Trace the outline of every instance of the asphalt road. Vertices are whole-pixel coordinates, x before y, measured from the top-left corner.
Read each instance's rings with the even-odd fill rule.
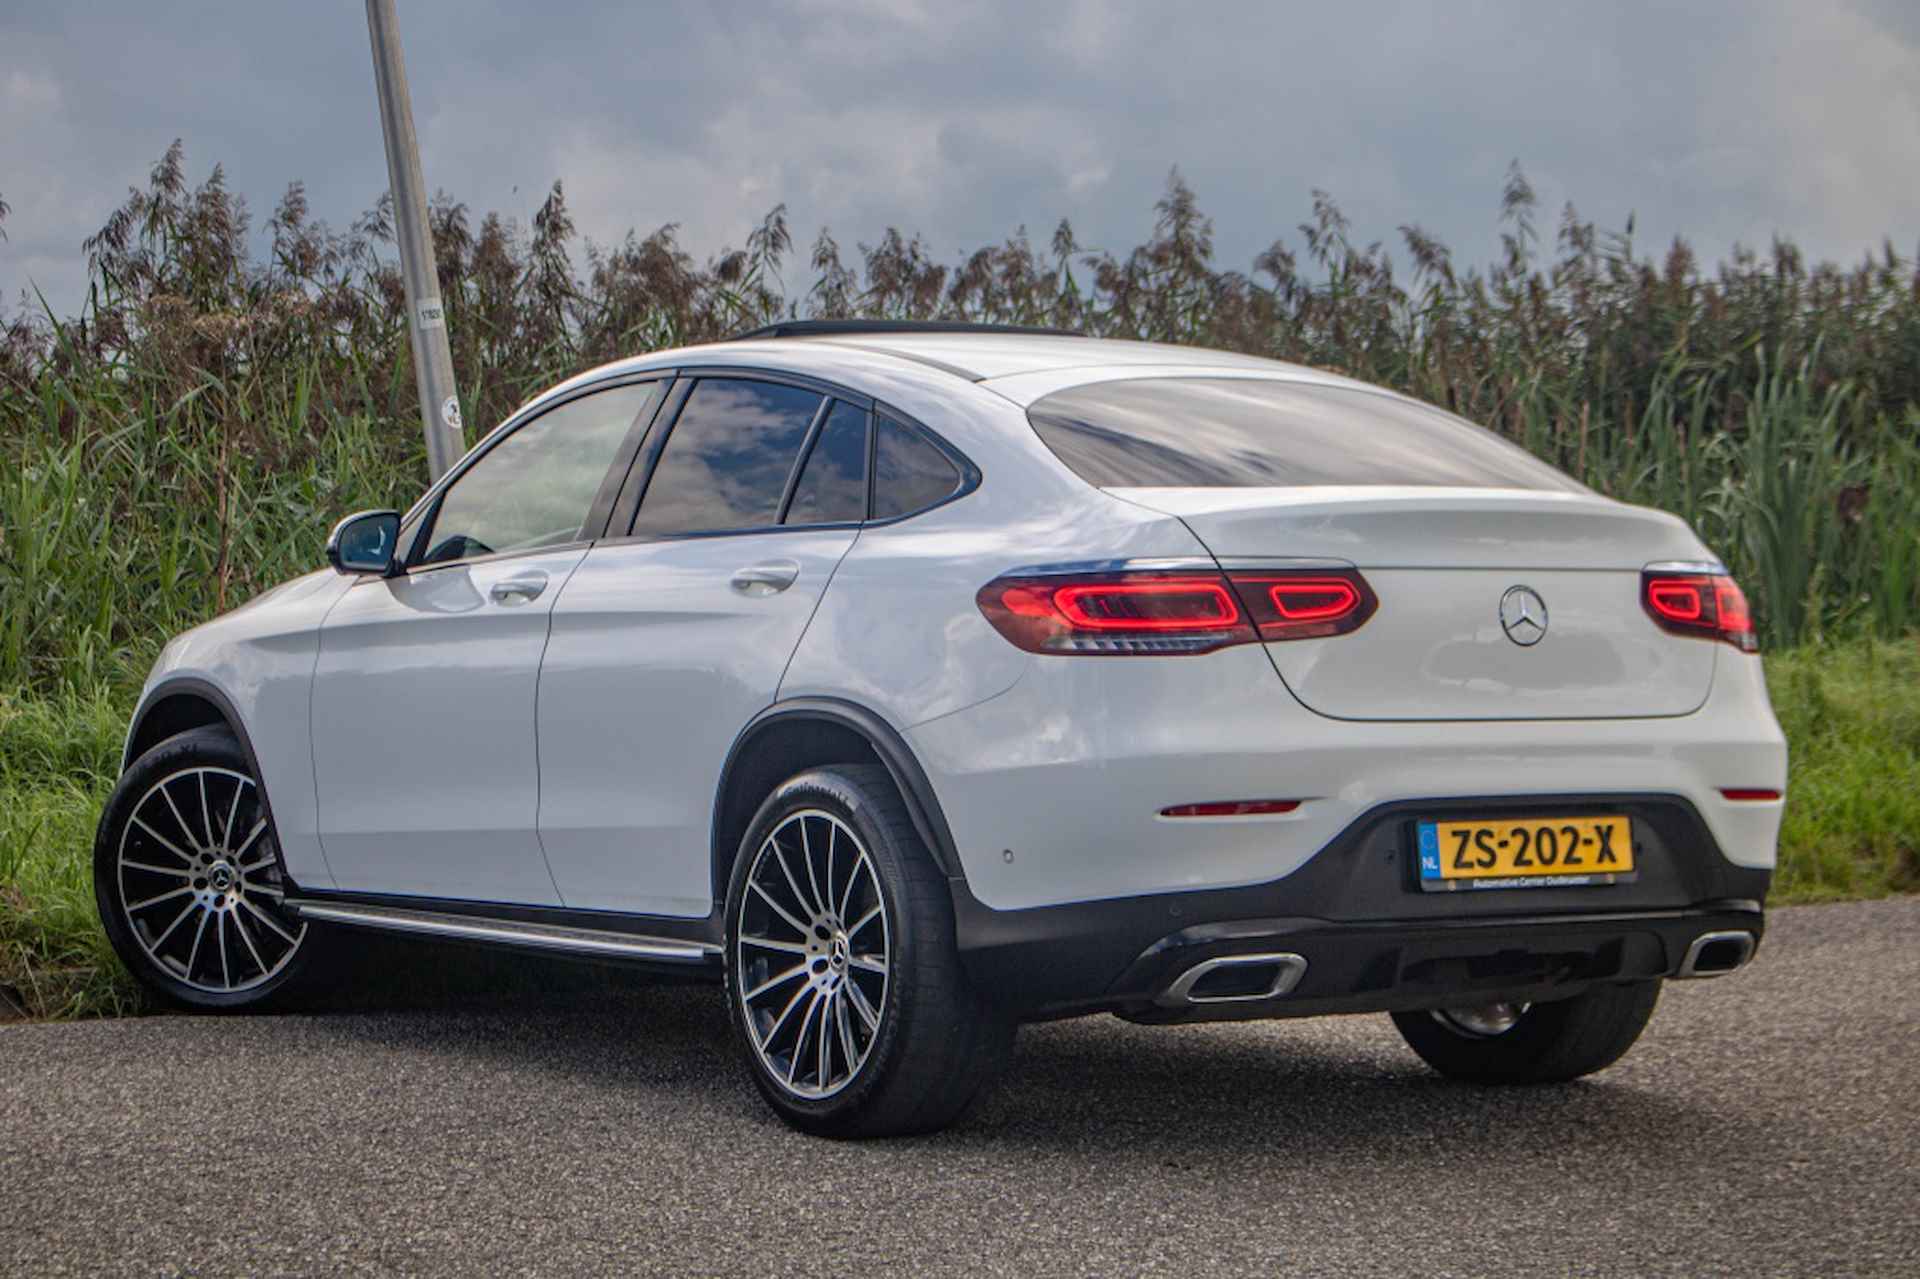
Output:
[[[0,1027],[0,1268],[15,1274],[513,1273],[972,1274],[1920,1274],[1920,897],[1890,902],[1782,910],[1754,967],[1719,981],[1671,984],[1642,1043],[1611,1072],[1576,1085],[1515,1092],[1452,1085],[1427,1074],[1381,1017],[1175,1029],[1135,1028],[1108,1017],[1026,1029],[1010,1080],[961,1127],[935,1138],[853,1146],[800,1138],[768,1117],[735,1058],[715,991],[553,975],[559,995],[376,988],[313,1014]],[[460,962],[467,953],[407,947],[383,956],[382,969]]]

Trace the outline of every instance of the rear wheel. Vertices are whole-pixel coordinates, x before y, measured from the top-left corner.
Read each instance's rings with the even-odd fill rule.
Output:
[[[104,928],[117,954],[139,981],[174,1002],[202,1008],[238,1008],[260,1003],[282,989],[305,968],[314,946],[309,927],[284,911],[285,882],[266,798],[237,739],[223,727],[206,727],[171,737],[141,756],[121,778],[102,813],[94,855],[95,896]]]
[[[731,1016],[761,1093],[783,1120],[807,1132],[834,1137],[884,1136],[935,1130],[956,1118],[999,1074],[1011,1047],[1013,1025],[969,988],[958,960],[948,888],[921,842],[886,770],[871,766],[837,765],[800,774],[775,789],[751,823],[736,859],[727,901],[727,980]]]
[[[1601,1070],[1615,1062],[1634,1044],[1648,1022],[1657,1003],[1661,982],[1655,980],[1593,987],[1580,995],[1546,1004],[1498,1003],[1392,1014],[1394,1023],[1410,1047],[1431,1067],[1448,1077],[1480,1083],[1515,1084],[1563,1082]]]

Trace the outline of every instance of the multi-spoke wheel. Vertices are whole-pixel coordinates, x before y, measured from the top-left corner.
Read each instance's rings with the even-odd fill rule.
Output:
[[[838,765],[801,774],[775,789],[749,827],[734,865],[727,905],[728,986],[733,1018],[761,1091],[783,1118],[806,1131],[832,1136],[872,1136],[931,1130],[952,1121],[995,1076],[1011,1045],[1012,1025],[967,986],[955,953],[951,907],[945,884],[920,841],[887,772],[874,766]]]
[[[1409,1046],[1431,1067],[1449,1077],[1483,1083],[1531,1083],[1562,1082],[1603,1069],[1624,1054],[1636,1040],[1655,1010],[1661,983],[1657,980],[1595,986],[1571,998],[1542,1003],[1502,1001],[1423,1012],[1394,1013],[1392,1018]]]
[[[873,1050],[886,1001],[889,947],[888,910],[872,860],[845,821],[822,809],[801,809],[784,818],[761,843],[748,870],[732,960],[740,974],[741,1011],[760,1061],[793,1095],[811,1099],[832,1096],[855,1077]]]
[[[159,744],[128,769],[104,811],[95,852],[96,895],[106,931],[124,962],[145,982],[175,999],[202,1006],[236,1006],[256,1002],[291,976],[306,952],[307,926],[285,913],[285,886],[265,798],[236,741],[224,729],[199,729]]]

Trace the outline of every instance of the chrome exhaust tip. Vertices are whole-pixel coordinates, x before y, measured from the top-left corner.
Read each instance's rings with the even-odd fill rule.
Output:
[[[1697,937],[1690,945],[1675,977],[1679,979],[1700,979],[1719,976],[1736,970],[1751,960],[1757,948],[1757,939],[1750,931],[1713,931]]]
[[[1171,1007],[1260,1001],[1285,995],[1295,989],[1307,971],[1307,959],[1295,953],[1268,953],[1216,957],[1199,963],[1181,973],[1155,1001],[1162,1006]]]

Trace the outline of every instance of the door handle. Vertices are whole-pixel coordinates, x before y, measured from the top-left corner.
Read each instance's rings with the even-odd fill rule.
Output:
[[[526,603],[538,598],[545,590],[549,580],[547,573],[537,571],[501,580],[491,586],[489,593],[494,601],[501,604],[511,604]]]
[[[734,591],[750,597],[766,597],[784,591],[795,582],[801,567],[796,561],[782,559],[762,562],[740,569],[733,574],[730,584]]]

